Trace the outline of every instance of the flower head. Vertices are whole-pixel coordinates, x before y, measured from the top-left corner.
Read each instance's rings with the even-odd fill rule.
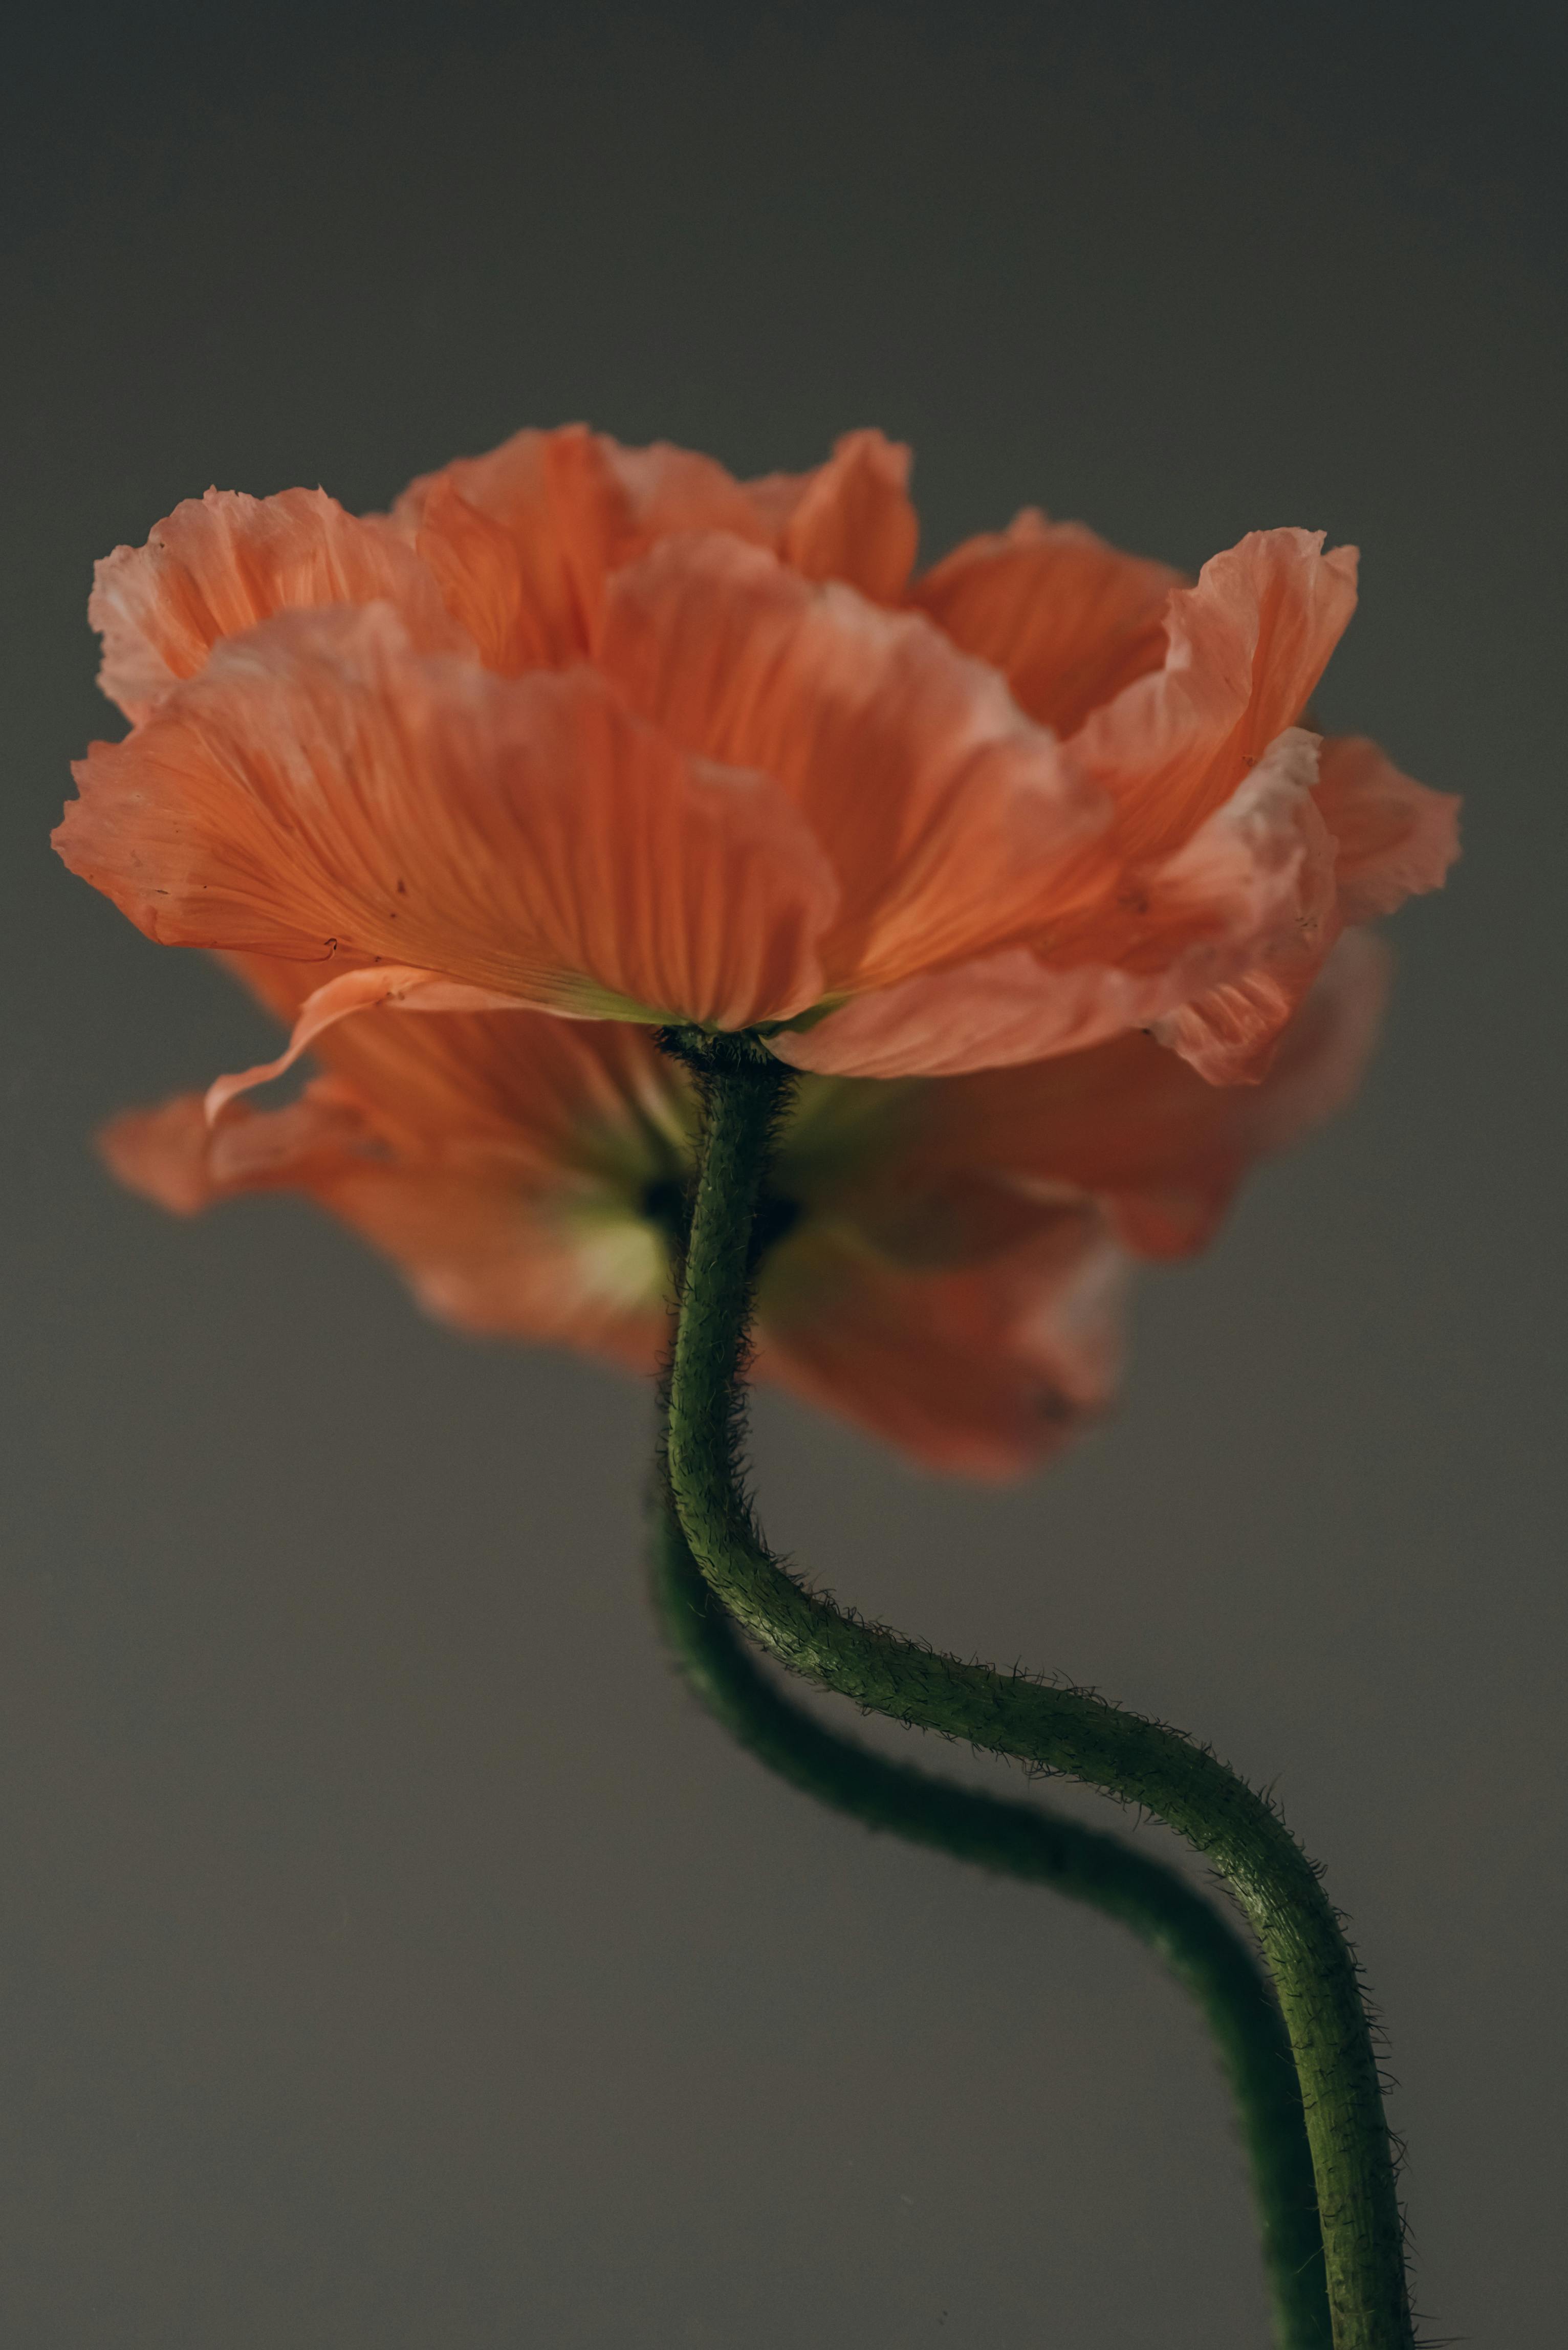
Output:
[[[1257,1087],[1216,1090],[1141,1034],[1029,1065],[934,1081],[803,1077],[785,1128],[760,1225],[759,1369],[936,1466],[979,1474],[1010,1474],[1048,1456],[1106,1404],[1117,1375],[1120,1296],[1133,1259],[1180,1257],[1203,1245],[1246,1168],[1333,1111],[1353,1088],[1370,1043],[1382,995],[1382,956],[1372,941],[1345,940],[1291,1027],[1267,1078]],[[249,1191],[288,1190],[310,1196],[391,1256],[431,1312],[468,1330],[573,1345],[637,1367],[652,1367],[665,1341],[670,1296],[670,1243],[691,1164],[695,1107],[687,1072],[658,1051],[646,1028],[515,1011],[410,1020],[380,1008],[322,1035],[324,1071],[290,1107],[259,1111],[234,1100],[210,1124],[198,1094],[119,1118],[102,1139],[109,1163],[130,1186],[182,1213]],[[296,963],[247,957],[241,974],[284,1020],[294,1018],[310,973]]]
[[[91,611],[104,637],[103,684],[135,723],[126,741],[90,748],[57,840],[64,858],[157,940],[292,961],[306,975],[293,1050],[351,1011],[534,1008],[584,1017],[761,1030],[782,1058],[823,1073],[904,1078],[1032,1062],[1147,1028],[1211,1081],[1255,1080],[1341,930],[1439,882],[1454,850],[1454,804],[1408,781],[1366,741],[1319,743],[1302,713],[1355,603],[1355,555],[1298,529],[1259,531],[1206,566],[1195,584],[1031,512],[917,575],[907,452],[873,432],[851,433],[816,472],[741,483],[711,460],[661,445],[637,451],[572,426],[531,433],[415,483],[389,517],[354,518],[318,491],[258,500],[211,492],[100,566]]]

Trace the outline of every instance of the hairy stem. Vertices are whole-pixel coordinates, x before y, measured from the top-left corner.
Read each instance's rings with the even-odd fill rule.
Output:
[[[664,1636],[691,1688],[735,1741],[792,1785],[867,1825],[992,1872],[1049,1887],[1123,1924],[1165,1961],[1204,2014],[1235,2101],[1250,2166],[1277,2350],[1327,2350],[1332,2342],[1311,2156],[1288,2036],[1270,1986],[1243,1935],[1180,1872],[1110,1835],[1028,1804],[981,1794],[877,1753],[828,1728],[791,1700],[759,1669],[701,1575],[672,1511],[661,1503],[650,1527],[650,1586]]]
[[[797,1582],[767,1551],[742,1491],[737,1455],[742,1376],[750,1315],[754,1213],[788,1076],[754,1040],[676,1031],[664,1037],[700,1073],[705,1117],[669,1388],[666,1451],[670,1492],[693,1555],[709,1586],[744,1629],[787,1668],[867,1709],[1063,1774],[1152,1812],[1208,1856],[1240,1903],[1258,1939],[1290,2035],[1312,2146],[1334,2350],[1410,2350],[1413,2343],[1390,2136],[1355,1960],[1313,1865],[1275,1812],[1204,1747],[1093,1695],[947,1657],[849,1615]]]

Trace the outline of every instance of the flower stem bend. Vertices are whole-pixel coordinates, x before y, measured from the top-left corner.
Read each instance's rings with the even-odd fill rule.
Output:
[[[1234,2097],[1250,2164],[1276,2350],[1328,2350],[1332,2342],[1311,2156],[1288,2036],[1270,1986],[1242,1933],[1180,1872],[1110,1835],[1030,1804],[974,1791],[879,1754],[833,1731],[790,1700],[758,1668],[701,1576],[673,1513],[663,1503],[650,1526],[650,1583],[654,1605],[669,1646],[690,1687],[736,1742],[789,1783],[867,1825],[995,1873],[1049,1887],[1116,1919],[1162,1958],[1204,2013]]]
[[[754,1212],[790,1076],[754,1039],[679,1029],[660,1038],[699,1074],[705,1114],[669,1385],[666,1453],[670,1496],[702,1576],[738,1624],[787,1668],[872,1711],[1058,1773],[1152,1812],[1209,1857],[1239,1901],[1258,1939],[1289,2033],[1307,2120],[1321,2220],[1334,2350],[1413,2350],[1402,2230],[1387,2122],[1355,1960],[1313,1865],[1275,1812],[1204,1747],[1091,1694],[964,1662],[857,1619],[802,1586],[767,1551],[742,1487],[739,1451],[753,1275]]]

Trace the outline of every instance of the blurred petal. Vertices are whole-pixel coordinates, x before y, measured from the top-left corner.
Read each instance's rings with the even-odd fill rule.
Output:
[[[220,1193],[210,1169],[211,1135],[201,1094],[185,1094],[153,1108],[124,1111],[102,1128],[96,1139],[99,1154],[119,1182],[171,1213],[192,1216],[210,1205]]]
[[[1351,924],[1392,913],[1409,896],[1440,888],[1458,852],[1459,797],[1434,792],[1403,775],[1370,739],[1360,737],[1328,737],[1323,743],[1320,778],[1314,799],[1337,847],[1335,868],[1340,919]]]
[[[630,448],[606,435],[589,435],[583,463],[606,512],[606,565],[615,568],[640,556],[661,539],[675,535],[721,531],[762,544],[764,533],[753,502],[742,484],[714,459],[663,442]]]
[[[580,1210],[568,1195],[531,1194],[485,1170],[371,1164],[359,1160],[309,1186],[316,1199],[396,1263],[423,1308],[442,1322],[473,1334],[564,1345],[607,1356],[641,1371],[655,1368],[668,1333],[667,1270],[661,1244],[651,1229],[625,1213]]]
[[[780,790],[762,778],[685,757],[623,710],[604,681],[585,671],[501,681],[472,666],[412,655],[391,612],[376,606],[361,611],[284,616],[219,649],[205,670],[124,744],[92,746],[55,842],[70,868],[100,888],[155,940],[310,960],[379,958],[566,1013],[643,1012],[736,1027],[803,1011],[824,992],[816,942],[834,911],[835,883],[805,825]]]
[[[1139,676],[1159,668],[1166,655],[1165,611],[1181,575],[1165,565],[1122,554],[1076,523],[1053,524],[1027,510],[1005,531],[966,540],[918,581],[910,597],[957,645],[1001,670],[1021,708],[1064,736],[1074,732],[1094,710]]]
[[[453,1167],[400,1162],[382,1150],[358,1104],[332,1084],[322,1084],[283,1110],[257,1114],[238,1104],[213,1128],[194,1094],[115,1119],[99,1139],[105,1163],[127,1187],[175,1213],[189,1214],[251,1191],[293,1191],[312,1198],[395,1262],[421,1303],[436,1317],[471,1332],[576,1347],[651,1370],[666,1332],[668,1274],[652,1230],[561,1184],[530,1190],[505,1162]]]
[[[446,614],[434,577],[384,522],[354,518],[324,492],[296,489],[265,500],[214,489],[177,507],[140,548],[121,546],[97,565],[88,618],[104,640],[99,685],[136,722],[147,716],[179,681],[200,672],[214,645],[285,609],[386,600],[396,608],[416,649],[425,651],[472,651],[464,631]]]
[[[928,1169],[913,1159],[886,1162],[876,1170],[877,1180],[846,1185],[842,1197],[829,1203],[827,1212],[881,1256],[906,1271],[957,1271],[1009,1254],[1026,1243],[1039,1248],[1049,1237],[1064,1254],[1075,1258],[1102,1227],[1096,1204],[1085,1194],[1066,1186],[1014,1182],[979,1164],[956,1164],[945,1170]]]
[[[282,1109],[259,1114],[240,1104],[214,1126],[199,1094],[181,1095],[154,1108],[125,1112],[109,1123],[96,1138],[100,1157],[117,1179],[129,1189],[173,1213],[192,1216],[224,1197],[249,1191],[297,1188],[374,1142],[357,1107],[328,1083],[321,1083]]]
[[[780,553],[788,522],[820,468],[802,473],[776,472],[742,482],[741,485],[759,526],[762,542]]]
[[[1197,994],[1186,1003],[1151,1024],[1150,1033],[1213,1087],[1225,1087],[1260,1084],[1268,1074],[1282,1035],[1322,966],[1322,941],[1260,964]]]
[[[761,1372],[893,1444],[927,1467],[985,1479],[1015,1476],[1064,1447],[1109,1401],[1119,1361],[1124,1260],[1111,1243],[1093,1237],[1065,1257],[1054,1235],[973,1271],[909,1274],[825,1234],[781,1247],[760,1292]]]
[[[1249,1164],[1286,1149],[1344,1107],[1358,1086],[1377,1034],[1387,989],[1388,958],[1380,942],[1361,931],[1344,937],[1284,1035],[1266,1079],[1257,1087],[1215,1087],[1147,1035],[1129,1035],[1092,1050],[925,1086],[915,1097],[919,1130],[908,1135],[896,1165],[875,1170],[877,1182],[893,1191],[896,1212],[913,1215],[929,1190],[940,1199],[956,1178],[972,1188],[983,1173],[1021,1199],[1095,1198],[1108,1211],[1125,1244],[1143,1256],[1188,1254],[1209,1239]]]
[[[919,521],[907,492],[911,453],[906,445],[891,443],[877,431],[862,431],[841,437],[830,462],[805,478],[782,532],[781,548],[785,560],[803,576],[815,580],[837,579],[855,587],[873,601],[896,605],[902,598],[918,546]]]

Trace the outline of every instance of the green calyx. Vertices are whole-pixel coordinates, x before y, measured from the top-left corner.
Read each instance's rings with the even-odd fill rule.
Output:
[[[701,1077],[781,1068],[760,1030],[715,1031],[691,1024],[672,1024],[659,1026],[655,1038],[660,1049]]]

